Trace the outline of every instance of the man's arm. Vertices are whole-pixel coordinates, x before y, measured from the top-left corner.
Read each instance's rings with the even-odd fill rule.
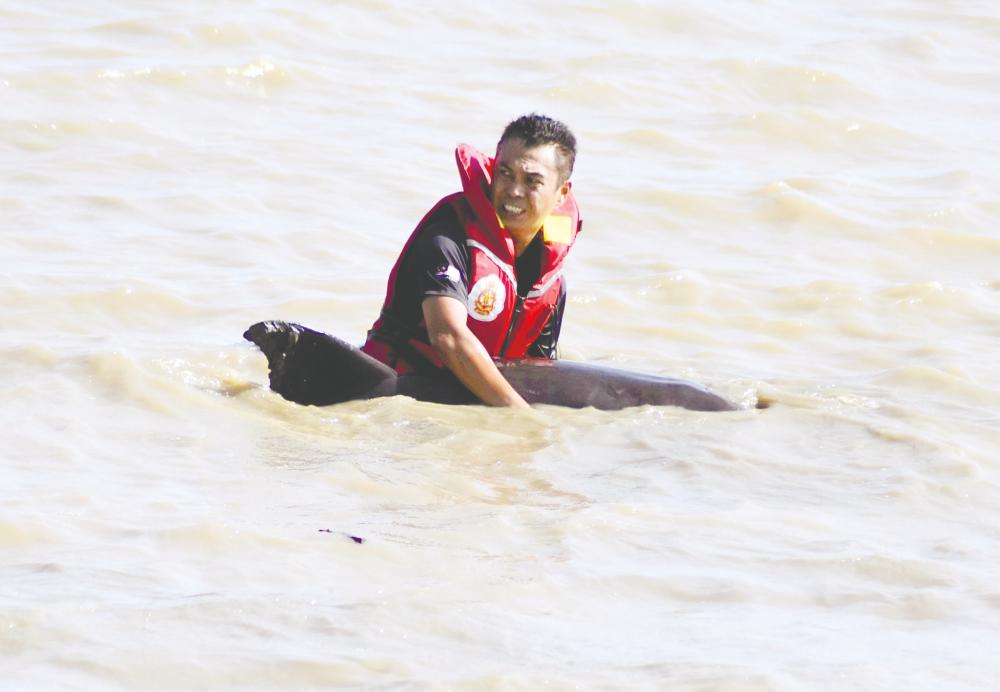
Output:
[[[427,296],[421,304],[430,341],[440,355],[451,372],[475,395],[486,404],[497,406],[510,406],[518,408],[528,408],[528,404],[514,389],[501,374],[483,345],[467,326],[467,309],[463,303],[451,296]]]

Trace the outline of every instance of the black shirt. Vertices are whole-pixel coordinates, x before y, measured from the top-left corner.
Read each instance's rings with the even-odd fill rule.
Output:
[[[443,205],[427,222],[406,253],[398,269],[393,300],[390,310],[395,318],[403,324],[416,325],[423,319],[422,302],[428,296],[449,296],[458,300],[464,305],[468,305],[469,280],[472,264],[464,230],[454,210],[448,205]],[[538,280],[541,270],[543,244],[540,233],[514,264],[519,296],[523,298]],[[530,357],[555,358],[557,345],[566,298],[565,282],[553,315],[526,354]]]

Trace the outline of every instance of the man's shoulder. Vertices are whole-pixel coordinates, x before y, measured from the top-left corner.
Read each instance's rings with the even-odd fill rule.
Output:
[[[425,220],[421,229],[420,238],[424,243],[436,238],[449,240],[460,246],[465,246],[466,234],[458,213],[452,204],[439,204]]]

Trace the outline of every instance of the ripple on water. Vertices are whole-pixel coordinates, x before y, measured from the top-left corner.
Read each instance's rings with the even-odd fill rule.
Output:
[[[799,108],[780,111],[761,110],[735,120],[730,131],[730,137],[735,143],[756,144],[786,149],[792,146],[798,146],[813,152],[827,154],[833,152],[863,159],[880,158],[920,146],[920,137],[901,128],[880,123],[864,117],[849,117],[806,108]]]
[[[97,80],[126,85],[132,83],[161,87],[169,87],[175,90],[199,89],[224,87],[241,89],[262,96],[270,95],[275,90],[289,86],[308,73],[278,65],[268,58],[261,58],[248,63],[225,66],[174,68],[153,68],[147,67],[129,70],[107,69],[97,73]]]
[[[973,404],[990,407],[1000,405],[1000,393],[991,385],[978,380],[968,373],[960,371],[949,371],[932,365],[913,363],[892,368],[876,376],[875,381],[888,388],[897,391],[901,389],[915,390],[937,398],[947,397],[966,405]]]
[[[853,84],[849,78],[834,70],[798,65],[767,62],[757,59],[726,58],[712,63],[713,67],[723,73],[725,79],[738,84],[742,90],[751,92],[758,98],[775,105],[786,104],[798,105],[805,104],[851,104],[855,107],[875,102],[875,96],[859,86]]]
[[[46,543],[52,539],[50,532],[41,525],[25,521],[0,521],[0,547],[7,549],[28,549]]]
[[[856,236],[859,222],[849,211],[821,198],[802,187],[809,187],[800,182],[780,180],[766,186],[755,193],[755,197],[763,204],[756,215],[768,224],[791,225],[810,229],[817,228],[833,229],[840,233],[849,232]]]
[[[947,227],[909,226],[900,229],[896,237],[910,245],[911,250],[923,250],[933,257],[940,259],[941,255],[962,254],[972,263],[983,258],[1000,254],[1000,238],[988,230],[978,233],[966,224],[962,229]]]
[[[210,554],[229,551],[239,552],[255,548],[289,549],[297,543],[268,532],[253,530],[244,526],[236,526],[207,522],[203,522],[156,530],[156,538],[165,547],[170,547]]]

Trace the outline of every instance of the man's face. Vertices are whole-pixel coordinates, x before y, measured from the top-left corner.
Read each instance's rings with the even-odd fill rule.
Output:
[[[570,182],[560,182],[559,161],[556,145],[549,144],[528,148],[523,140],[511,138],[502,142],[498,148],[493,171],[493,182],[490,194],[492,204],[506,229],[516,238],[530,237],[540,228],[544,221],[564,199],[570,190]]]

